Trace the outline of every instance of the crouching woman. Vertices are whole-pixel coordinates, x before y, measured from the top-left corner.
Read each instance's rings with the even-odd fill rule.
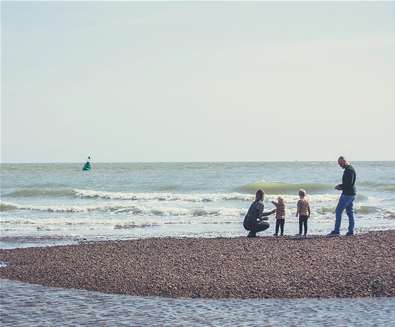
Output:
[[[245,217],[243,224],[244,228],[249,231],[248,237],[256,237],[256,233],[263,231],[269,228],[269,223],[262,220],[267,220],[269,215],[273,214],[276,210],[274,209],[270,211],[264,212],[264,205],[263,203],[264,193],[260,188],[256,193],[255,201],[251,205]]]

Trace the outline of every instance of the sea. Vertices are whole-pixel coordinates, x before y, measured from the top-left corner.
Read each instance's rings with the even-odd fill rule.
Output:
[[[395,298],[340,298],[322,299],[315,298],[299,299],[199,299],[147,297],[141,297],[113,294],[106,294],[83,290],[53,288],[0,279],[2,292],[0,299],[0,326],[19,326],[23,327],[40,326],[147,326],[197,326],[201,327],[214,326],[229,327],[240,326],[247,327],[251,326],[268,327],[300,326],[313,327],[321,326],[332,327],[393,326],[395,318]]]
[[[340,183],[343,171],[335,162],[219,162],[185,163],[93,163],[91,171],[82,171],[83,163],[35,164],[1,164],[1,220],[0,248],[70,244],[86,241],[131,239],[153,237],[236,237],[246,235],[242,222],[257,189],[265,190],[265,210],[274,208],[271,202],[281,195],[286,203],[285,235],[295,235],[298,231],[298,220],[295,216],[299,188],[307,190],[312,212],[309,222],[309,234],[328,234],[334,227],[334,212],[340,193],[333,188]],[[380,162],[358,162],[352,163],[357,173],[357,196],[355,201],[356,233],[395,228],[395,161]],[[275,217],[269,216],[271,227],[261,235],[273,235]],[[347,217],[344,213],[342,228],[344,233],[348,223]]]
[[[340,194],[333,187],[341,182],[342,169],[334,162],[215,162],[181,163],[92,163],[91,171],[82,171],[83,163],[29,164],[1,164],[0,248],[9,248],[77,244],[81,242],[159,237],[238,237],[246,235],[242,222],[257,189],[265,191],[265,211],[273,208],[271,201],[282,195],[286,205],[285,235],[295,235],[298,231],[298,221],[295,215],[299,188],[307,190],[312,212],[309,222],[309,235],[325,235],[333,229],[335,208]],[[263,299],[245,300],[173,299],[102,294],[89,291],[58,289],[0,279],[1,323],[5,326],[59,325],[104,326],[110,325],[143,326],[388,326],[394,322],[395,298],[327,299]],[[355,201],[356,233],[395,228],[395,161],[380,162],[352,162],[357,174],[357,196]],[[270,228],[260,234],[267,236],[273,235],[275,218],[269,217]],[[347,217],[344,213],[341,233],[346,233]]]

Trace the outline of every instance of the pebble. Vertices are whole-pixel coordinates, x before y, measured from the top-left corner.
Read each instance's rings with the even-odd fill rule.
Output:
[[[0,250],[0,262],[8,262],[0,268],[0,278],[15,280],[37,284],[66,288],[86,289],[109,293],[149,296],[202,298],[279,298],[395,296],[395,230],[359,234],[351,238],[343,237],[338,238],[314,237],[302,240],[284,237],[280,240],[271,237],[206,239],[200,238],[158,238],[123,241],[92,242],[75,245],[5,250]]]

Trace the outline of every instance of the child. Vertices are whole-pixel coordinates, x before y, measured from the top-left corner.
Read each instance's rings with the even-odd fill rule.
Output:
[[[306,193],[306,191],[302,189],[299,190],[299,195],[300,199],[297,203],[297,208],[296,217],[300,216],[299,217],[299,232],[298,236],[301,237],[302,235],[302,225],[304,228],[304,237],[306,237],[307,233],[307,221],[310,216],[310,207],[308,202],[306,198],[305,199]]]
[[[285,206],[283,198],[280,195],[277,199],[277,202],[273,201],[272,202],[273,204],[276,208],[276,223],[275,232],[274,236],[278,236],[279,226],[281,230],[281,235],[282,237],[284,232],[285,214]]]

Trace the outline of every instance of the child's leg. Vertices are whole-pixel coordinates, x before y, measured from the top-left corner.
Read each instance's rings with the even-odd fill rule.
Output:
[[[285,219],[281,219],[281,225],[280,223],[281,232],[281,236],[283,236],[284,231],[284,227]]]
[[[279,227],[280,224],[279,219],[276,219],[275,234],[276,235],[278,235]]]
[[[299,216],[299,235],[303,234],[302,233],[303,218],[303,216]]]
[[[308,218],[309,217],[305,217],[304,222],[304,236],[308,235],[307,234],[308,224],[307,226]]]

